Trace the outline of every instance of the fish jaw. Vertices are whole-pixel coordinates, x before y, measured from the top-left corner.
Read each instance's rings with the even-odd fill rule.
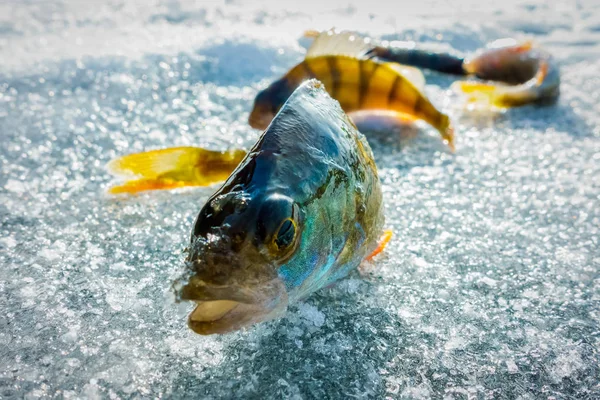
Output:
[[[240,249],[234,249],[230,231],[225,228],[219,228],[206,238],[196,237],[189,251],[184,273],[174,284],[176,301],[188,301],[196,303],[196,308],[189,314],[188,325],[194,332],[204,335],[227,333],[278,317],[284,314],[288,304],[286,287],[277,274],[277,266],[262,254],[251,250],[247,243]]]
[[[251,127],[255,129],[261,130],[265,130],[269,125],[274,117],[272,113],[268,111],[262,111],[255,108],[251,113],[249,117],[248,122]]]
[[[178,296],[180,300],[194,301],[196,305],[195,309],[188,315],[188,325],[195,333],[203,335],[220,334],[236,331],[258,323],[278,318],[284,315],[287,309],[288,299],[286,288],[282,281],[277,278],[261,284],[246,287],[228,286],[210,286],[197,279],[193,278],[179,290]]]

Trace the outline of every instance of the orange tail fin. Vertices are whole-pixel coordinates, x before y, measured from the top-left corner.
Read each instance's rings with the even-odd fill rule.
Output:
[[[536,83],[539,87],[544,81],[548,73],[549,66],[547,61],[542,61],[541,63],[538,71],[535,78],[536,79]]]

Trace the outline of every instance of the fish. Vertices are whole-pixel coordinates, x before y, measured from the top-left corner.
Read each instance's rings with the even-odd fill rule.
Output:
[[[448,146],[454,151],[454,131],[450,118],[439,110],[423,93],[424,81],[423,75],[418,69],[390,62],[383,62],[373,58],[369,53],[373,46],[369,41],[350,32],[338,32],[331,30],[321,33],[315,38],[303,61],[294,66],[282,77],[257,94],[248,119],[250,125],[257,129],[265,129],[289,96],[301,83],[308,79],[315,78],[322,82],[330,95],[337,100],[346,113],[368,110],[387,110],[410,116],[422,120],[437,129]]]
[[[378,240],[383,231],[384,219],[381,186],[376,165],[369,144],[336,100],[332,99],[321,82],[313,78],[300,83],[288,98],[255,144],[229,177],[202,207],[193,225],[190,242],[181,276],[173,284],[176,301],[196,303],[188,318],[188,327],[200,335],[222,334],[235,331],[284,316],[288,306],[345,277],[365,260],[377,254],[391,237],[389,230]]]
[[[560,94],[560,71],[552,55],[544,49],[530,41],[520,41],[510,38],[499,39],[490,43],[484,48],[467,57],[452,52],[436,51],[420,48],[415,42],[385,41],[377,41],[372,38],[362,38],[370,47],[364,54],[382,62],[390,62],[452,75],[476,78],[477,80],[455,82],[452,86],[452,91],[467,96],[467,103],[477,103],[483,107],[487,105],[497,108],[505,108],[516,107],[528,104],[551,104]],[[321,33],[309,29],[303,36],[317,38]],[[346,32],[337,34],[358,36],[358,33]]]
[[[485,107],[503,109],[531,104],[550,104],[558,98],[560,91],[560,72],[558,66],[550,53],[530,41],[519,42],[513,39],[508,38],[498,40],[491,43],[485,48],[465,60],[463,67],[466,73],[474,76],[484,81],[463,81],[455,82],[452,86],[453,91],[467,97],[467,103],[476,103]]]

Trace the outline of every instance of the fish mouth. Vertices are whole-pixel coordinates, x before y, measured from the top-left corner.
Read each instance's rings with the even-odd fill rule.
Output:
[[[250,304],[246,304],[235,301],[225,300],[215,300],[217,301],[198,302],[196,307],[190,314],[188,318],[188,326],[196,333],[203,335],[220,334],[235,331],[254,323],[261,322],[266,313],[264,309],[260,306]]]
[[[264,130],[268,127],[274,117],[275,116],[271,116],[263,114],[252,112],[249,117],[248,122],[251,127],[255,129]]]
[[[287,307],[287,292],[282,281],[278,278],[267,282],[249,287],[242,287],[233,285],[216,287],[208,285],[201,281],[192,280],[180,290],[180,300],[193,300],[196,304],[195,309],[188,315],[188,325],[194,332],[202,335],[221,334],[235,331],[265,321],[279,317],[284,313]]]

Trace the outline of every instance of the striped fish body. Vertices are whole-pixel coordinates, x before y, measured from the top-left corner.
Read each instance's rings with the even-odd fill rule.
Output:
[[[305,78],[314,77],[322,82],[330,95],[339,101],[344,111],[349,112],[374,109],[395,111],[415,116],[428,122],[436,127],[440,124],[439,119],[443,116],[408,78],[402,75],[390,64],[367,59],[359,59],[346,56],[323,56],[306,60],[296,68],[303,70],[306,74]],[[291,74],[296,74],[294,70]]]
[[[265,129],[279,109],[285,102],[294,89],[307,79],[315,78],[323,83],[327,92],[338,101],[345,112],[376,110],[385,110],[397,112],[423,120],[438,130],[442,136],[452,146],[453,134],[448,116],[440,112],[427,98],[418,87],[423,83],[404,75],[401,66],[371,59],[342,55],[325,55],[306,59],[290,70],[286,75],[258,95],[250,119],[250,124],[256,128]]]

